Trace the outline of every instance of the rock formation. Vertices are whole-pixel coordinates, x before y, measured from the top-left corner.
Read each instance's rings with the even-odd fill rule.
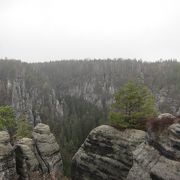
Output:
[[[73,158],[72,169],[72,179],[75,180],[116,180],[125,179],[132,165],[133,161],[132,156],[132,152],[140,143],[144,141],[145,133],[139,130],[131,130],[119,131],[110,126],[104,125],[99,127],[98,127],[91,131],[91,132],[87,138],[84,143],[78,151]]]
[[[16,79],[11,82],[9,80],[9,90],[7,90],[12,92],[11,97],[12,106],[16,113],[16,117],[18,118],[22,116],[23,115],[25,115],[28,120],[35,126],[37,124],[41,122],[41,118],[42,114],[50,113],[49,114],[49,118],[55,119],[60,117],[63,116],[63,112],[62,107],[56,97],[55,92],[53,89],[48,89],[48,91],[49,91],[47,95],[47,90],[44,90],[46,87],[38,87],[31,85],[32,86],[30,92],[29,90],[27,86],[29,86],[24,82],[27,80],[22,77],[17,79]],[[44,109],[47,105],[49,108],[48,112]],[[46,101],[46,105],[44,104]]]
[[[29,65],[18,61],[13,61],[9,63],[4,61],[0,61],[0,105],[8,105],[12,106],[15,112],[17,118],[24,116],[28,119],[31,124],[35,125],[39,123],[42,119],[47,122],[49,119],[49,121],[58,119],[59,121],[63,116],[63,111],[61,102],[59,102],[54,89],[49,85],[46,79],[43,75],[38,74],[36,70]]]
[[[61,156],[59,148],[59,146],[56,141],[54,136],[50,131],[49,126],[41,123],[39,123],[34,129],[33,133],[32,134],[33,139],[27,138],[23,138],[19,140],[15,146],[16,164],[17,173],[19,174],[21,180],[38,179],[44,179],[42,178],[56,180],[63,175],[63,168]]]
[[[157,121],[157,122],[153,122],[153,124],[157,125],[162,125],[161,123],[157,123],[159,121],[167,125],[167,126],[162,127],[164,128],[162,129],[150,129],[155,131],[156,136],[151,137],[153,133],[149,133],[149,130],[148,132],[148,136],[146,137],[150,138],[147,143],[143,143],[139,146],[137,148],[133,153],[133,166],[130,171],[128,175],[127,180],[152,180],[150,179],[157,180],[179,180],[180,178],[180,126],[179,122],[180,122],[178,119],[173,119],[169,117],[169,119],[165,118],[155,120]],[[168,125],[167,124],[167,119],[168,121]]]
[[[63,173],[63,168],[61,156],[59,146],[56,141],[54,136],[50,131],[49,126],[48,126],[44,124],[40,123],[34,128],[33,135],[33,140],[35,144],[35,153],[38,160],[43,174],[45,174],[50,173],[53,178],[58,177],[62,175]]]
[[[39,167],[39,164],[37,160],[34,151],[35,153],[35,145],[32,139],[28,138],[23,138],[18,141],[16,146],[15,147],[16,161],[17,169],[17,173],[20,175],[21,179],[29,179],[31,177],[31,173],[35,171],[38,171]]]
[[[167,158],[159,153],[159,151],[157,150],[152,146],[142,143],[134,152],[134,157],[133,166],[130,171],[128,175],[127,180],[179,180],[180,176],[180,162],[178,161],[172,160]]]
[[[73,158],[72,169],[72,179],[75,180],[126,180],[179,180],[180,178],[180,120],[172,115],[167,113],[161,115],[156,119],[152,120],[148,123],[146,137],[145,136],[145,132],[138,130],[127,130],[121,131],[109,126],[100,126],[91,131],[91,132],[83,144]]]
[[[16,171],[16,167],[14,153],[13,148],[10,143],[10,139],[9,134],[5,131],[0,131],[0,180],[11,180],[11,179],[15,180],[17,177]]]

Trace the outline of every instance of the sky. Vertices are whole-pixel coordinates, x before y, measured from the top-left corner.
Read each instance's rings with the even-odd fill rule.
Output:
[[[18,59],[29,62],[48,61],[71,59],[118,58],[132,58],[141,59],[145,61],[153,61],[161,59],[175,59],[180,60],[180,0],[0,0],[0,59],[5,57]]]

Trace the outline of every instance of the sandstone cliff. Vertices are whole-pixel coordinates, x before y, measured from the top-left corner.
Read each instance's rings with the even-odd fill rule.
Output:
[[[61,103],[57,99],[55,91],[48,83],[46,77],[42,74],[29,65],[25,63],[18,61],[0,61],[0,105],[8,105],[12,106],[15,111],[17,119],[22,116],[26,116],[26,117],[31,123],[34,127],[38,123],[42,121],[47,123],[48,120],[51,121],[58,119],[58,120],[63,116],[63,112]]]
[[[100,126],[91,131],[91,132],[83,144],[73,158],[72,171],[72,179],[75,180],[126,180],[179,180],[180,178],[180,120],[177,118],[169,114],[162,114],[156,119],[149,122],[145,139],[145,132],[138,130],[127,130],[121,131],[109,126]]]
[[[172,116],[165,116],[161,116],[153,122],[152,121],[152,126],[148,129],[147,138],[147,142],[143,143],[139,146],[137,148],[133,153],[133,165],[128,175],[127,180],[152,180],[150,179],[157,180],[180,180],[180,120]]]
[[[60,177],[63,173],[63,165],[61,157],[59,145],[57,143],[54,136],[50,131],[49,126],[45,125],[46,124],[39,123],[34,129],[33,136],[33,140],[35,144],[35,153],[38,160],[43,174],[50,173],[52,177]]]
[[[122,132],[117,130],[110,126],[104,125],[99,127],[98,127],[91,131],[91,132],[87,138],[84,143],[75,155],[73,159],[72,170],[72,179],[75,180],[116,180],[125,179],[129,171],[132,166],[133,160],[132,151],[135,150],[136,146],[143,142],[145,137],[145,132],[138,130],[126,130]]]
[[[11,146],[9,136],[7,132],[3,131],[0,132],[0,180],[16,180],[14,179],[27,180],[47,179],[57,180],[58,178],[62,178],[63,172],[63,166],[59,146],[56,141],[54,135],[50,131],[49,126],[44,124],[40,123],[34,128],[32,139],[28,138],[23,138],[18,140],[14,147]]]

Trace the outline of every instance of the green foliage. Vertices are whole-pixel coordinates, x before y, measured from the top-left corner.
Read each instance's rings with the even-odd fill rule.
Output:
[[[27,120],[25,117],[25,116],[21,117],[17,122],[17,127],[16,136],[18,137],[22,137],[20,138],[26,137],[31,138],[32,134],[32,126]]]
[[[9,130],[15,127],[16,123],[15,122],[15,116],[13,110],[10,106],[0,106],[0,130]]]
[[[132,82],[129,82],[123,86],[114,96],[115,98],[115,102],[112,106],[112,108],[109,114],[111,124],[114,125],[118,126],[122,128],[142,128],[144,123],[147,118],[150,118],[156,116],[157,112],[155,106],[155,100],[153,96],[146,86],[138,85]]]

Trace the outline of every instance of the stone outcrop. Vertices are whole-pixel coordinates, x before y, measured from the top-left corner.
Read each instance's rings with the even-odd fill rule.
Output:
[[[62,177],[63,173],[63,168],[61,156],[59,146],[56,141],[54,136],[51,132],[49,126],[41,123],[39,123],[34,129],[33,133],[32,134],[32,139],[28,138],[23,138],[17,141],[17,142],[14,148],[15,149],[16,161],[16,168],[21,180],[26,180],[47,179],[57,180],[58,178]]]
[[[157,119],[155,119],[148,124],[146,139],[149,144],[150,145],[154,147],[162,154],[168,158],[173,159],[180,159],[179,149],[180,133],[179,134],[180,126],[180,120],[177,118],[171,115],[168,115],[167,113],[161,115],[161,119],[159,116]]]
[[[145,137],[145,132],[138,130],[129,129],[129,130],[120,131],[112,127],[104,125],[96,128],[91,132],[83,144],[73,158],[72,169],[72,179],[75,180],[136,180],[180,180],[180,119],[170,114],[166,113],[160,115],[157,119],[151,120],[148,124],[147,132]]]
[[[16,147],[15,145],[16,162],[17,168],[17,172],[20,176],[22,180],[25,179],[29,179],[31,177],[31,173],[37,171],[38,171],[39,165],[38,161],[37,160],[34,151],[35,153],[35,145],[32,139],[28,138],[23,138],[18,141]]]
[[[150,129],[155,131],[154,133],[148,131],[147,136],[147,142],[143,143],[139,146],[137,148],[133,153],[133,166],[130,171],[128,175],[127,180],[152,180],[150,179],[157,180],[179,180],[180,178],[180,127],[179,120],[177,119],[171,118],[171,115],[167,120],[167,115],[164,119],[162,118],[152,123],[156,125],[155,126],[159,125],[163,126],[163,129],[159,128],[154,129]],[[161,123],[157,122],[160,121]],[[166,124],[166,126],[163,125]]]
[[[5,131],[1,131],[0,134],[0,180],[8,180],[12,179],[15,180],[17,178],[16,173],[16,168],[15,161],[14,152],[13,148],[10,143],[10,139],[9,134]]]
[[[51,176],[55,179],[63,174],[63,168],[61,156],[59,146],[56,141],[54,136],[50,131],[49,126],[45,125],[46,124],[39,123],[34,129],[33,133],[32,133],[34,144],[35,142],[35,154],[41,168],[42,173],[45,174],[51,174]]]
[[[169,113],[162,113],[164,114],[160,114],[158,117],[158,119],[168,118],[171,119],[175,119],[176,117]]]
[[[105,125],[98,127],[91,131],[91,132],[87,138],[84,143],[78,151],[73,158],[72,169],[72,179],[75,180],[118,180],[125,179],[133,163],[132,152],[140,143],[144,141],[145,132],[138,130],[130,130],[120,131],[110,126]]]
[[[167,158],[159,153],[159,151],[157,150],[152,146],[142,143],[134,152],[134,159],[133,166],[130,171],[128,175],[127,180],[179,180],[180,176],[180,162],[178,161],[172,160]]]

